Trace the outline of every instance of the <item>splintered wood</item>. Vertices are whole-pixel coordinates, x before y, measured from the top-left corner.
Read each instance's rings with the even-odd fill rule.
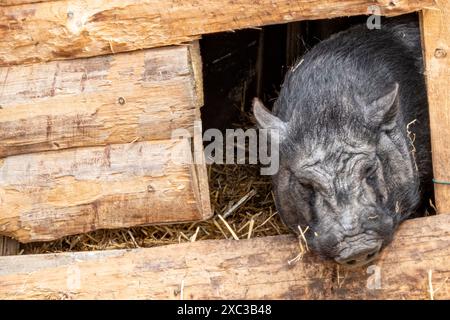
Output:
[[[102,0],[98,1],[80,0],[61,0],[12,6],[0,7],[0,65],[7,65],[93,56],[175,44],[194,40],[203,34],[302,20],[320,19],[356,15],[367,14],[371,6],[378,6],[382,15],[399,15],[434,6],[435,0],[365,0],[333,0],[321,1],[299,0],[260,0],[256,3],[250,0],[213,0],[195,1],[163,0]],[[19,3],[21,0],[3,0],[7,3]]]
[[[430,299],[430,289],[433,299],[450,299],[450,240],[450,215],[440,215],[407,221],[401,226],[394,240],[382,253],[379,259],[371,266],[354,270],[338,269],[335,264],[323,261],[309,252],[297,264],[289,265],[288,261],[299,252],[297,242],[293,236],[278,236],[236,241],[230,240],[200,241],[154,248],[123,250],[0,257],[0,299],[180,299],[180,290],[183,299]]]

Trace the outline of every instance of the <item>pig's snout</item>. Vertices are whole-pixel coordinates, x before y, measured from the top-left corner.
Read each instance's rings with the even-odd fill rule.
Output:
[[[380,251],[381,247],[381,243],[377,242],[376,243],[366,244],[368,245],[354,247],[341,251],[338,256],[335,257],[335,261],[342,265],[350,267],[355,267],[365,265],[370,262],[374,260],[378,255]]]

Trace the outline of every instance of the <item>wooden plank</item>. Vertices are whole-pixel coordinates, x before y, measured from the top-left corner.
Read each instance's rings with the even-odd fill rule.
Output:
[[[0,236],[0,256],[15,255],[19,252],[19,244],[20,243],[15,240],[8,237]]]
[[[57,0],[0,0],[0,6],[6,6],[17,5],[35,3],[49,1],[59,1]]]
[[[450,0],[439,0],[437,10],[424,10],[421,15],[422,38],[424,50],[428,95],[430,119],[434,177],[437,183],[435,183],[435,199],[438,212],[450,212],[450,99]]]
[[[20,256],[13,259],[9,257],[0,257],[0,299],[101,299],[316,299],[430,299],[430,281],[435,299],[446,299],[450,298],[450,238],[450,215],[440,215],[404,222],[392,243],[383,252],[380,259],[372,266],[351,271],[337,268],[334,263],[325,263],[315,256],[308,254],[296,264],[289,265],[288,261],[298,254],[298,245],[292,236],[280,236],[237,241],[229,240],[199,241],[199,242],[142,249]]]
[[[84,146],[93,146],[159,139],[170,139],[172,130],[184,127],[193,133],[193,123],[196,118],[196,111],[203,103],[201,60],[198,43],[194,42],[190,45],[160,48],[106,56],[29,65],[0,68],[0,157],[11,155]]]
[[[199,220],[209,217],[211,213],[209,206],[208,190],[202,190],[206,176],[193,167],[191,145],[187,139],[169,140],[116,145],[101,147],[67,149],[63,151],[38,153],[8,157],[0,161],[0,233],[24,242],[53,240],[66,235],[81,233],[103,228],[120,228],[139,225]]]
[[[100,55],[175,44],[191,41],[203,34],[302,20],[317,19],[367,14],[369,6],[378,5],[383,15],[400,15],[433,6],[435,0],[364,0],[326,0],[320,1],[300,0],[296,1],[286,0],[260,0],[256,3],[250,0],[210,0],[200,1],[158,0],[103,0],[99,1],[79,0],[67,0],[15,6],[0,7],[0,65],[8,65]]]

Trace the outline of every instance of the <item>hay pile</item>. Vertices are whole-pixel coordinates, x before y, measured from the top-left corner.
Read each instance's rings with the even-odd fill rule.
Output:
[[[172,225],[159,225],[113,230],[99,230],[85,234],[70,236],[51,242],[26,244],[21,246],[21,253],[26,254],[74,251],[82,251],[150,247],[177,243],[210,239],[243,239],[289,233],[287,229],[280,220],[275,208],[270,177],[260,175],[260,168],[256,165],[221,165],[215,164],[208,167],[211,204],[214,211],[214,217],[207,221]],[[246,116],[240,124],[245,123],[244,127],[251,127]]]

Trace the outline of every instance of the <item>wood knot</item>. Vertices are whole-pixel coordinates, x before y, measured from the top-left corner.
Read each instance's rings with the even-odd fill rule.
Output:
[[[397,7],[399,1],[397,0],[377,0],[375,5],[378,5],[382,7],[386,7],[388,9],[392,9],[396,7]]]
[[[148,185],[147,188],[147,192],[155,192],[155,190],[153,186],[152,185]]]
[[[125,99],[123,97],[119,97],[118,99],[118,103],[121,105],[124,105],[125,103]]]
[[[398,0],[391,0],[390,2],[389,0],[388,6],[389,8],[393,8],[397,6]]]
[[[441,58],[445,58],[447,54],[447,53],[444,49],[438,48],[437,48],[434,53],[434,56],[439,59]]]

